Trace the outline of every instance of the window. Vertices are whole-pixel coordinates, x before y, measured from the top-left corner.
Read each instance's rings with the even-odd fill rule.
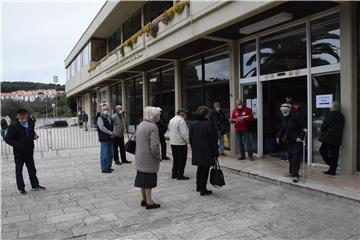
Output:
[[[340,24],[339,13],[336,13],[317,20],[311,21],[311,35],[312,67],[324,65],[335,64],[340,62]]]
[[[95,61],[96,62],[102,59],[106,54],[106,40],[102,39],[94,39],[92,40],[91,41],[91,61]]]
[[[90,61],[90,53],[89,55],[90,47],[90,43],[88,43],[82,51],[82,65],[83,67],[88,65]]]
[[[240,65],[241,69],[240,70],[241,74],[241,78],[245,78],[252,77],[256,76],[256,69],[257,71],[256,64],[257,64],[256,59],[256,44],[255,40],[249,42],[243,43],[240,44]]]
[[[173,6],[173,1],[148,1],[144,6],[144,24],[146,24],[159,16],[168,9]]]
[[[260,70],[261,74],[267,74],[298,69],[306,68],[307,64],[306,59],[306,29],[304,24],[277,32],[264,37],[260,38]]]
[[[140,30],[142,25],[141,22],[141,13],[140,11],[135,14],[122,25],[123,27],[123,40],[125,41],[135,33]]]
[[[142,88],[143,84],[142,79],[132,79],[127,82],[126,86],[127,96],[127,110],[128,114],[126,115],[128,119],[128,124],[131,125],[136,125],[140,123],[142,119],[143,115],[143,99]]]
[[[119,84],[113,85],[111,89],[112,89],[112,107],[115,107],[117,105],[122,104],[122,87],[121,83]]]

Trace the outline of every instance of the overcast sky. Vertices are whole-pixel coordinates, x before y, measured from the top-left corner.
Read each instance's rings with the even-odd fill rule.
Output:
[[[1,30],[2,43],[1,50],[1,62],[2,68],[1,81],[31,81],[36,82],[51,83],[53,75],[59,75],[59,83],[64,84],[66,80],[66,72],[64,68],[64,60],[100,9],[106,0],[61,0],[36,1],[24,0],[20,1],[14,0],[2,0],[1,19],[2,23]]]

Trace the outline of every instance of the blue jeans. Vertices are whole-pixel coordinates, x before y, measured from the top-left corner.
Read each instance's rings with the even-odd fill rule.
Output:
[[[240,151],[241,157],[245,157],[245,151],[244,144],[245,142],[247,152],[249,157],[253,155],[252,149],[250,136],[250,132],[246,131],[238,131],[236,132],[236,136],[240,149]]]
[[[218,131],[218,138],[219,152],[220,154],[224,154],[224,134],[221,133],[221,131]]]
[[[113,142],[100,142],[100,156],[101,170],[103,171],[109,171],[112,165],[113,153],[114,149],[113,146]]]

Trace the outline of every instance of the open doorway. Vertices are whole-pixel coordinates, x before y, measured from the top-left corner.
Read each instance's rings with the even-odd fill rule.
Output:
[[[307,107],[307,76],[302,76],[300,77],[289,78],[283,79],[263,82],[263,124],[264,154],[268,154],[272,157],[274,157],[286,160],[287,156],[285,153],[285,145],[276,145],[276,135],[280,127],[281,123],[281,117],[280,108],[281,104],[285,102],[287,97],[291,97],[295,104],[299,105],[302,110],[304,117],[306,117]]]

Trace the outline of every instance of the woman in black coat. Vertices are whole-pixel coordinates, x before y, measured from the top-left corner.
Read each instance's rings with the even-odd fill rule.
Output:
[[[329,170],[323,173],[329,175],[335,175],[338,164],[339,152],[342,140],[343,131],[345,120],[344,116],[340,111],[340,105],[335,101],[330,109],[330,112],[325,119],[321,127],[321,135],[319,139],[322,143],[322,144],[319,150],[320,153],[325,162],[329,165]]]
[[[197,171],[196,181],[197,185],[197,190],[201,196],[212,194],[212,191],[207,190],[206,185],[208,180],[209,172],[210,167],[215,164],[215,159],[219,156],[217,140],[217,132],[216,132],[212,122],[207,119],[206,117],[209,111],[208,107],[202,106],[197,109],[197,113],[198,117],[196,121],[192,124],[190,128],[189,135],[190,144],[192,148],[192,165],[198,166]]]

